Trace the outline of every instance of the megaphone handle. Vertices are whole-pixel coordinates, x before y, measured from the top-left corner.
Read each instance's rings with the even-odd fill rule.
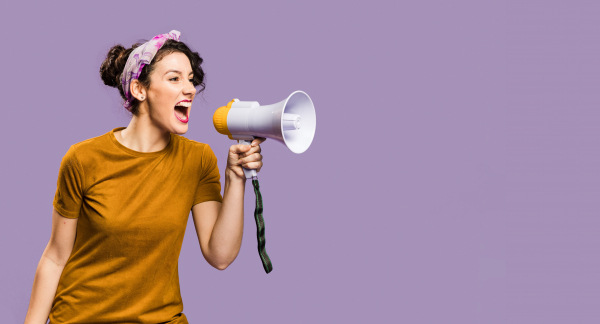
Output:
[[[257,174],[255,169],[251,169],[243,168],[243,170],[245,174],[247,179],[251,179],[253,178],[257,179]],[[251,141],[240,139],[238,139],[238,143],[241,144],[247,145],[251,145]]]

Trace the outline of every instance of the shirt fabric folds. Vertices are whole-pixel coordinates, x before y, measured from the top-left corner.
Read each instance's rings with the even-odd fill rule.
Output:
[[[216,157],[209,145],[191,140],[171,132],[169,144],[161,151],[144,153],[132,150],[119,143],[113,133],[126,127],[118,127],[105,134],[72,145],[62,159],[53,204],[58,213],[67,218],[78,218],[76,238],[72,252],[62,272],[49,316],[51,324],[82,323],[152,323],[187,324],[180,292],[178,273],[178,260],[189,215],[193,205],[207,201],[222,201],[220,175]]]

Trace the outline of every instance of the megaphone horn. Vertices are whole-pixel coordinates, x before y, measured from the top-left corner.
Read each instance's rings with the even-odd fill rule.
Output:
[[[213,122],[216,130],[220,133],[226,135],[231,139],[236,139],[241,143],[252,140],[256,137],[264,137],[273,139],[285,145],[293,152],[299,154],[307,150],[311,144],[314,137],[316,126],[316,116],[314,106],[309,96],[304,91],[295,91],[285,99],[275,104],[261,106],[257,101],[242,101],[235,99],[229,102],[227,106],[220,107],[213,115]]]

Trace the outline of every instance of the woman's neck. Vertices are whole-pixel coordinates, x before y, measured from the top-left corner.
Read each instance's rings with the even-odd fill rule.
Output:
[[[117,140],[123,145],[132,150],[146,153],[159,151],[165,148],[169,144],[170,138],[170,133],[152,124],[148,118],[133,116],[128,126],[122,130],[114,133]]]

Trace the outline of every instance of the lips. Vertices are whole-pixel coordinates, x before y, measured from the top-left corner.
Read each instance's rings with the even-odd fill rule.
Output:
[[[177,103],[176,102],[176,106],[180,104],[181,103],[185,103],[190,102],[191,104],[191,100],[187,99],[183,99],[185,100],[182,100]]]
[[[174,114],[176,118],[180,121],[184,123],[187,123],[189,120],[189,116],[187,110],[184,112],[183,113],[181,109],[177,109],[177,107],[174,111]]]
[[[179,102],[178,102],[174,108],[174,114],[176,118],[180,121],[186,124],[189,120],[189,112],[191,105],[191,100],[183,100]]]

